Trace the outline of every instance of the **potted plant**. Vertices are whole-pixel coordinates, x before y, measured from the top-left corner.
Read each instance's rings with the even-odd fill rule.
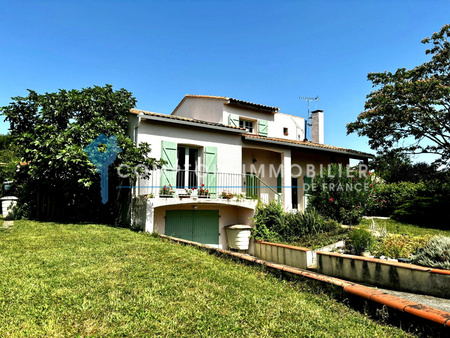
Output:
[[[227,191],[224,190],[224,192],[223,190],[219,197],[223,199],[225,199],[230,200],[233,196],[233,194],[231,192]]]
[[[190,198],[192,193],[193,192],[195,188],[187,189],[186,187],[185,190],[184,188],[185,192],[184,194],[179,194],[179,197],[182,198]]]
[[[160,197],[169,198],[173,197],[174,193],[174,190],[173,190],[171,185],[168,186],[164,185],[160,190]]]
[[[205,184],[204,186],[203,182],[197,190],[197,194],[198,198],[208,198],[210,197],[209,190],[205,188]]]

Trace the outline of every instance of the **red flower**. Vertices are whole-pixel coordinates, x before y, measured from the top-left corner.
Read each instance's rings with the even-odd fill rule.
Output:
[[[329,199],[331,203],[332,202],[335,200],[332,198]]]

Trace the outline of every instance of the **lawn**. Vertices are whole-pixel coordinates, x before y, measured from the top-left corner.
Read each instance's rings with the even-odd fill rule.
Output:
[[[399,222],[391,219],[373,219],[378,226],[385,227],[388,233],[397,234],[404,234],[412,236],[430,235],[435,236],[440,235],[450,237],[450,230],[444,230],[436,228],[426,227],[422,227],[415,225],[404,223]],[[372,223],[372,219],[363,219],[359,225],[360,228],[368,229]]]
[[[171,243],[152,236],[106,225],[41,223],[28,221],[15,221],[12,230],[0,230],[0,336],[40,336],[73,335],[85,336],[126,335],[139,336],[143,335],[260,336],[377,336],[402,336],[406,334],[399,329],[380,324],[338,302],[304,282],[289,282],[278,279],[258,268],[236,263],[192,247]]]

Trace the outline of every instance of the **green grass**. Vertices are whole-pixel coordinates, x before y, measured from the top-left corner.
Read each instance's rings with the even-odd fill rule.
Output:
[[[317,234],[304,236],[298,241],[288,244],[308,248],[315,250],[331,244],[335,243],[339,241],[346,240],[349,238],[349,230],[339,227],[334,230],[328,232]]]
[[[374,219],[375,223],[379,226],[385,226],[388,233],[397,234],[405,234],[413,236],[428,235],[436,236],[439,235],[450,237],[450,230],[445,230],[432,228],[418,227],[420,226],[400,222],[390,219]],[[368,229],[372,223],[372,219],[363,219],[359,225],[360,228]]]
[[[54,336],[58,335],[97,336],[179,336],[197,335],[202,336],[329,336],[366,337],[405,336],[401,329],[379,324],[338,302],[304,282],[287,282],[265,272],[259,268],[237,263],[195,248],[172,243],[152,236],[103,225],[42,223],[27,221],[15,221],[12,231],[0,231],[0,336]]]

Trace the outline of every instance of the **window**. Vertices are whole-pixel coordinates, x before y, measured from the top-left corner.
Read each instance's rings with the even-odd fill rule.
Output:
[[[254,132],[253,121],[243,120],[240,119],[239,122],[239,127],[247,129],[247,130],[249,133],[253,133]]]
[[[284,135],[287,136],[288,134],[288,128],[286,127],[284,127],[283,130]]]
[[[176,185],[179,189],[187,187],[190,188],[198,186],[197,170],[199,151],[197,148],[193,148],[182,146],[178,146],[177,151],[177,166]]]

